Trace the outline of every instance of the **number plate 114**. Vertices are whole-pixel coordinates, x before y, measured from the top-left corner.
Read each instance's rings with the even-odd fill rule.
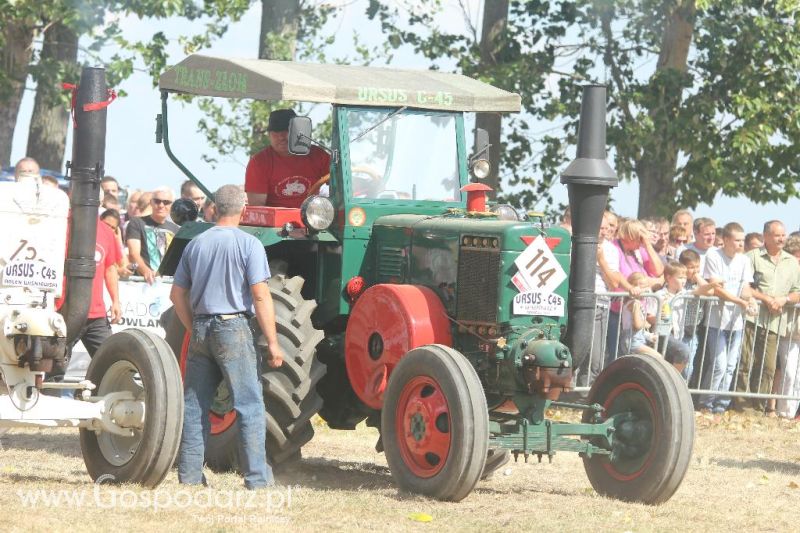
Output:
[[[528,289],[543,293],[552,293],[566,279],[567,275],[542,237],[538,235],[514,262],[519,270],[518,275],[524,283]]]

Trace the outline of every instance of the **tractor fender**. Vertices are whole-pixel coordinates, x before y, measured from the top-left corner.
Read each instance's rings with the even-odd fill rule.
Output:
[[[347,374],[354,391],[365,404],[374,409],[381,409],[389,376],[401,358],[412,349],[429,344],[452,346],[451,324],[444,305],[433,290],[424,286],[396,284],[377,284],[367,289],[356,301],[348,321],[345,338],[345,359]]]

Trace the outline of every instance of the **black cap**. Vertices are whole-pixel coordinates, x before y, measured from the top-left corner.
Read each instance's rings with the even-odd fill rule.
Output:
[[[291,119],[297,116],[294,110],[290,109],[279,109],[271,112],[268,121],[267,131],[287,131],[289,127],[289,123]]]
[[[170,216],[175,223],[180,226],[187,222],[194,221],[199,217],[199,211],[197,206],[193,200],[186,198],[180,198],[173,202],[170,212]]]

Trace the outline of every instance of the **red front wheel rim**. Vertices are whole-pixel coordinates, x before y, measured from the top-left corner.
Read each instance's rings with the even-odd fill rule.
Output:
[[[656,412],[655,400],[652,394],[638,383],[632,382],[626,382],[615,387],[609,394],[604,403],[604,407],[607,413],[624,410],[630,410],[635,411],[638,418],[643,419],[651,424],[649,436],[644,438],[644,442],[640,443],[640,448],[644,447],[648,450],[637,457],[618,461],[617,462],[609,460],[604,463],[604,467],[608,474],[619,481],[626,482],[635,480],[648,470],[655,456],[655,444],[660,437],[660,427]]]
[[[210,435],[216,435],[225,432],[235,423],[237,416],[236,411],[232,410],[222,414],[219,414],[213,411],[209,412],[210,430]],[[186,332],[182,341],[179,365],[182,379],[185,379],[187,357],[190,341],[190,334]]]
[[[404,462],[413,474],[422,478],[429,478],[439,473],[446,463],[451,446],[451,420],[448,402],[438,383],[428,376],[417,376],[409,381],[402,389],[396,409],[395,428],[400,453]]]

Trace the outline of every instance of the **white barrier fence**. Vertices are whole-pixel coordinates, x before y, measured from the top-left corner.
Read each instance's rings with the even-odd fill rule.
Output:
[[[700,406],[713,395],[712,405],[728,406],[718,398],[749,398],[754,400],[777,399],[785,417],[796,410],[800,396],[800,305],[788,306],[780,313],[773,314],[758,304],[747,310],[715,297],[700,297],[684,293],[668,299],[654,293],[645,293],[636,298],[621,292],[599,293],[594,323],[592,349],[586,360],[576,366],[576,390],[587,391],[603,368],[619,356],[634,352],[664,357],[679,369]],[[162,313],[172,305],[169,296],[172,279],[164,276],[151,285],[138,278],[119,281],[122,321],[111,326],[115,333],[131,327],[150,330],[163,337],[165,333],[160,321]],[[80,379],[84,374],[90,360],[82,343],[77,343],[67,374],[68,379]],[[633,330],[634,301],[638,301],[646,324],[642,332]],[[106,294],[106,303],[110,308],[110,301]]]
[[[119,294],[122,316],[120,323],[110,325],[113,333],[134,327],[151,331],[164,338],[165,333],[160,321],[162,313],[172,306],[169,296],[172,283],[172,277],[157,277],[152,285],[147,284],[142,277],[133,277],[127,280],[119,280]],[[82,343],[78,342],[74,348],[65,379],[72,381],[79,381],[83,378],[90,361],[89,355]],[[107,293],[104,294],[107,309],[111,308],[111,301]]]
[[[726,409],[733,397],[740,407],[749,399],[752,406],[762,408],[766,399],[778,399],[778,412],[783,416],[795,416],[800,398],[800,305],[785,307],[781,310],[772,312],[764,306],[752,302],[747,308],[713,297],[700,297],[685,293],[668,298],[648,292],[634,298],[627,293],[598,293],[591,353],[585,361],[576,363],[576,390],[588,390],[600,371],[617,357],[634,352],[662,356],[678,368],[700,407]],[[631,316],[636,308],[644,310],[646,325],[642,332],[633,329]]]

